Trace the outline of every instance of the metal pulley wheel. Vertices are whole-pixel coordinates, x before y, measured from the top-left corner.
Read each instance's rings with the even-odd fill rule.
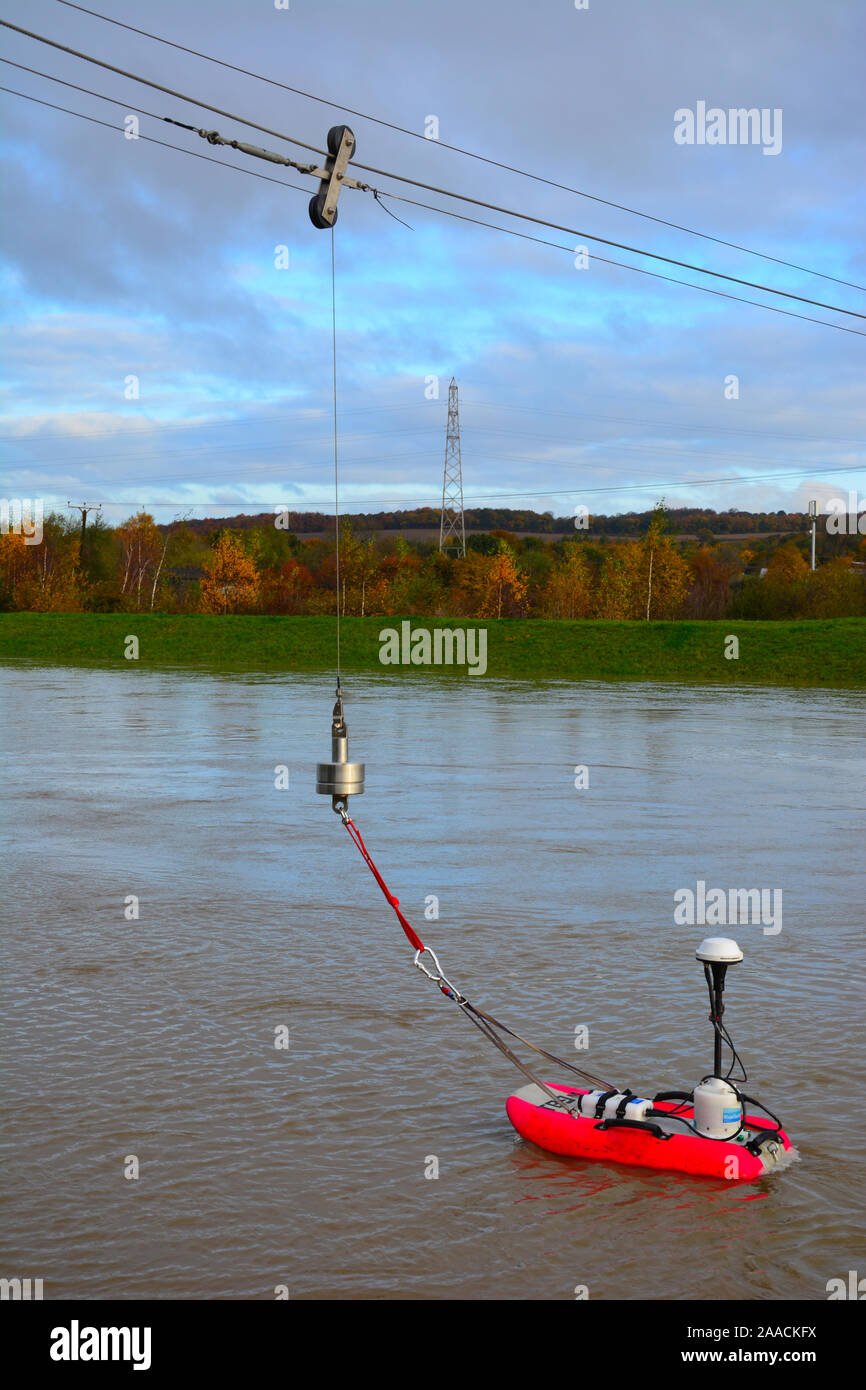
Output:
[[[356,149],[356,144],[353,133],[347,125],[341,125],[330,128],[327,138],[327,146],[329,154],[333,157],[336,157],[340,150],[344,135],[348,132],[351,137],[351,145],[349,149],[349,158],[353,157]]]
[[[354,156],[356,149],[354,134],[348,126],[341,125],[330,128],[327,137],[328,160],[326,166],[326,177],[322,180],[319,191],[310,199],[309,214],[311,221],[316,228],[324,230],[334,226],[338,218],[337,200],[341,183],[345,176],[349,160]]]

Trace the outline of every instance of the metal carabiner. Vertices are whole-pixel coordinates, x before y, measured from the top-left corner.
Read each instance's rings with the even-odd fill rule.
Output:
[[[421,972],[444,992],[443,987],[449,991],[455,1002],[464,1002],[464,997],[455,987],[444,973],[435,951],[428,946],[416,951],[413,963]],[[421,958],[425,954],[429,954],[432,958],[439,973],[435,975],[430,972],[423,963]]]
[[[442,982],[445,978],[442,972],[439,960],[432,948],[428,947],[423,947],[415,953],[413,964],[428,978],[436,984]],[[439,974],[434,976],[426,967],[422,962],[421,958],[424,954],[428,954],[432,957]]]

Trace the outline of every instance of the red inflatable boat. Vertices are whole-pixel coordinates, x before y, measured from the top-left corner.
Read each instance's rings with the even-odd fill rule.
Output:
[[[661,1092],[651,1100],[614,1086],[541,1048],[473,1004],[446,978],[434,950],[425,946],[400,909],[346,809],[348,797],[363,791],[364,765],[348,763],[348,740],[338,679],[332,726],[332,762],[318,765],[317,791],[328,795],[415,950],[414,963],[532,1083],[508,1097],[506,1111],[517,1133],[550,1153],[731,1180],[752,1180],[786,1164],[796,1154],[780,1122],[765,1105],[736,1088],[749,1079],[723,1021],[725,976],[729,965],[743,960],[743,952],[732,938],[708,937],[697,947],[696,958],[703,963],[714,1035],[714,1069],[689,1092]],[[521,1043],[545,1059],[596,1085],[594,1090],[544,1081],[515,1054],[505,1037]],[[763,1110],[769,1120],[746,1113],[745,1104]],[[722,1070],[723,1045],[731,1051],[731,1066]]]
[[[735,1180],[753,1180],[783,1165],[793,1148],[786,1133],[773,1123],[745,1114],[740,1131],[731,1139],[708,1138],[694,1131],[694,1107],[684,1097],[666,1100],[661,1096],[645,1104],[644,1119],[575,1114],[581,1098],[594,1093],[567,1085],[547,1083],[564,1098],[560,1105],[537,1085],[527,1085],[508,1097],[506,1112],[517,1133],[545,1150],[562,1155]]]

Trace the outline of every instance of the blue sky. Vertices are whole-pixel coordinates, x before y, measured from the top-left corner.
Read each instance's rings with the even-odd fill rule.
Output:
[[[393,202],[403,228],[365,194],[344,190],[336,238],[342,505],[374,510],[439,502],[448,380],[460,383],[465,496],[567,514],[580,502],[601,513],[647,508],[663,493],[670,505],[804,508],[807,499],[866,493],[863,386],[866,339],[601,264],[593,252],[697,282],[702,277],[588,243],[590,267],[577,271],[571,254]],[[237,172],[121,133],[125,110],[3,63],[3,85],[111,123],[110,130],[3,92],[3,495],[104,503],[111,522],[144,505],[159,517],[332,507],[330,236],[308,222],[312,179],[207,145],[192,134],[142,116],[141,133],[250,172]],[[144,10],[92,0],[103,13],[419,132],[435,114],[442,140],[710,234],[863,286],[863,14],[848,4],[594,0],[581,12],[571,1],[413,4],[292,0],[288,11],[234,0],[153,0]],[[202,61],[49,0],[5,0],[4,18],[319,147],[331,123],[350,120],[362,162],[815,299],[866,312],[864,292],[718,245],[515,175]],[[3,56],[129,103],[303,158],[298,148],[6,31]],[[697,105],[782,109],[782,151],[769,157],[756,145],[679,146],[674,140],[674,112]],[[866,322],[780,300],[780,306],[866,331]],[[488,217],[572,248],[580,238]],[[720,283],[719,289],[773,303],[773,296]],[[303,193],[249,176],[266,173],[304,189]],[[427,377],[440,377],[439,399],[425,399]],[[725,379],[739,377],[739,399],[725,399]],[[285,245],[290,266],[275,269],[275,247]],[[139,399],[123,396],[129,376],[138,377]],[[362,175],[383,188],[401,188],[392,179]],[[402,190],[441,206],[445,198]]]

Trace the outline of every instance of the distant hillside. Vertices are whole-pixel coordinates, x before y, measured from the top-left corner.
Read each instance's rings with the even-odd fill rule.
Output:
[[[809,522],[805,513],[769,512],[750,512],[731,508],[723,512],[696,507],[669,509],[668,528],[671,533],[696,535],[707,530],[718,536],[794,532],[801,533]],[[468,532],[487,532],[498,530],[542,536],[572,533],[574,529],[574,516],[556,517],[550,512],[539,513],[531,510],[487,507],[465,509],[465,524]],[[356,534],[406,531],[439,530],[440,509],[428,507],[402,511],[343,514]],[[595,535],[634,536],[645,532],[653,514],[650,510],[612,515],[592,514],[591,529]],[[229,517],[193,519],[185,523],[193,533],[206,535],[223,528],[242,530],[272,524],[274,512]],[[333,529],[333,514],[317,512],[291,512],[289,529],[299,535],[330,533]]]

